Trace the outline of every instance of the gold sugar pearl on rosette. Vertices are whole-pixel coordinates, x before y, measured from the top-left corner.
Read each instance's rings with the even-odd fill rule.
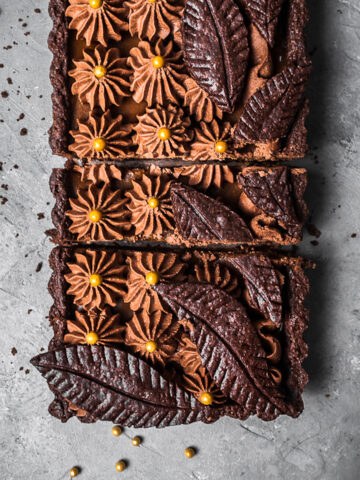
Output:
[[[146,274],[146,282],[150,285],[155,285],[159,282],[160,278],[159,274],[158,273],[154,271],[151,271]]]
[[[91,8],[96,9],[97,9],[101,8],[103,4],[103,0],[89,0],[89,4]]]
[[[96,332],[92,331],[86,335],[86,343],[90,345],[94,345],[98,342],[99,338],[98,334]]]
[[[93,141],[93,148],[98,152],[104,151],[104,150],[106,147],[106,141],[102,138],[95,138]]]
[[[92,287],[97,287],[101,285],[102,283],[102,276],[99,274],[92,274],[89,278],[89,282]]]
[[[202,404],[208,406],[212,405],[214,398],[213,400],[213,395],[209,392],[206,392],[202,393],[199,399]]]
[[[158,199],[155,197],[153,197],[148,200],[148,205],[152,208],[154,209],[159,207],[159,203],[160,203]]]
[[[215,151],[220,154],[223,154],[227,152],[228,148],[228,146],[226,142],[224,141],[217,141],[215,145]]]
[[[156,342],[151,340],[151,341],[146,342],[145,346],[146,350],[150,353],[154,353],[157,349],[157,344]]]
[[[159,69],[165,66],[165,61],[164,57],[160,56],[154,56],[152,60],[152,63],[155,68]]]
[[[94,73],[95,77],[99,79],[105,76],[106,76],[107,72],[107,68],[103,65],[97,65],[94,69]]]
[[[163,127],[158,130],[158,134],[159,138],[163,141],[166,141],[170,139],[172,135],[171,131],[169,128]]]
[[[102,214],[100,210],[95,209],[91,211],[90,210],[89,217],[90,221],[94,222],[92,223],[96,223],[99,222],[102,218]]]
[[[118,437],[123,433],[123,431],[122,427],[121,427],[117,425],[116,425],[112,427],[112,432],[113,436]]]

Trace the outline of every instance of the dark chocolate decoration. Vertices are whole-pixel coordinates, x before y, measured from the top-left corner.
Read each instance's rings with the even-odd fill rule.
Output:
[[[177,183],[172,185],[171,190],[171,199],[175,221],[180,233],[185,239],[208,240],[219,240],[225,242],[248,242],[253,239],[253,235],[242,218],[220,202],[183,184]]]
[[[305,63],[297,66],[293,65],[288,67],[282,72],[267,81],[265,85],[254,93],[245,105],[244,110],[235,128],[234,134],[237,142],[244,143],[262,142],[266,143],[286,136],[296,115],[302,104],[302,100],[311,67],[311,63]]]
[[[58,398],[55,398],[49,407],[49,413],[56,418],[58,418],[62,423],[66,423],[75,413],[70,411],[67,407],[69,407],[68,406],[67,402],[62,401]]]
[[[282,304],[281,285],[279,275],[273,267],[269,257],[253,255],[244,255],[229,257],[224,257],[219,261],[232,267],[244,277],[246,285],[249,295],[254,307],[260,310],[266,317],[271,319],[279,327],[282,322]]]
[[[238,0],[239,4],[244,8],[251,21],[258,29],[262,35],[271,47],[274,43],[276,24],[277,26],[278,19],[284,0]]]
[[[302,104],[299,110],[284,142],[283,148],[281,152],[281,158],[301,158],[305,156],[308,150],[307,139],[307,129],[305,123],[310,111],[309,100],[305,99]]]
[[[272,379],[264,350],[254,327],[250,320],[244,307],[224,291],[213,286],[196,283],[170,284],[161,283],[154,287],[157,292],[175,313],[180,320],[185,319],[190,320],[189,334],[191,339],[196,345],[203,364],[221,391],[242,406],[246,406],[249,415],[256,412],[259,417],[266,420],[274,418],[281,413],[293,415],[292,407],[285,402],[284,395]]]
[[[190,73],[200,87],[204,89],[221,110],[231,113],[243,89],[249,53],[247,31],[242,14],[234,0],[188,0],[182,19],[182,38],[185,63]]]
[[[301,235],[301,227],[300,222],[295,212],[293,195],[290,189],[291,185],[290,172],[288,168],[284,166],[269,170],[266,175],[260,174],[255,169],[238,175],[237,180],[242,186],[245,193],[256,206],[269,216],[279,221],[287,228],[288,232],[291,236]]]
[[[166,380],[154,369],[145,362],[125,352],[109,347],[98,345],[74,345],[33,357],[31,362],[47,380],[51,389],[64,400],[69,401],[77,407],[86,411],[96,420],[106,420],[126,426],[143,427],[163,427],[171,425],[186,424],[201,420],[206,421],[207,408],[199,404],[191,394],[183,390],[174,383]]]

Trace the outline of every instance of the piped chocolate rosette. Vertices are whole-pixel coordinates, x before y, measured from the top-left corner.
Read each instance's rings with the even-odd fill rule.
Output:
[[[299,287],[302,273],[298,259],[273,259],[255,254],[233,255],[199,252],[118,252],[112,249],[92,250],[55,249],[51,260],[55,269],[50,286],[50,292],[59,287],[58,267],[66,271],[63,288],[71,299],[66,312],[60,313],[64,303],[54,304],[52,321],[56,332],[50,351],[33,359],[33,363],[45,377],[56,397],[50,411],[64,421],[74,414],[83,422],[105,420],[138,427],[175,425],[199,420],[209,422],[226,415],[242,419],[255,414],[267,421],[283,414],[297,417],[302,409],[300,391],[294,392],[287,362],[295,359],[285,357],[297,334],[291,327],[292,310],[283,301],[286,287],[299,300],[306,292],[306,285]]]

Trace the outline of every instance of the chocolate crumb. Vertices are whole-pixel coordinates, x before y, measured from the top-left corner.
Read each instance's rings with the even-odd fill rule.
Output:
[[[27,135],[28,131],[26,128],[22,128],[20,131],[20,135],[23,136]]]
[[[35,13],[40,14],[41,13],[41,9],[37,8],[35,8],[34,11]]]
[[[28,369],[26,369],[25,372],[26,375],[30,373],[30,370]]]
[[[27,95],[26,98],[29,99],[31,98],[31,95]]]
[[[16,348],[14,346],[11,350],[12,355],[14,355],[14,356],[18,353]]]
[[[45,217],[44,213],[39,213],[37,214],[38,220],[41,220],[45,218]]]
[[[30,314],[33,310],[32,309],[28,309],[27,314]]]
[[[0,66],[0,68],[4,68],[4,64],[1,63]]]
[[[2,91],[1,94],[2,98],[7,98],[9,95],[10,94],[6,91]]]
[[[23,27],[25,28],[27,25],[27,23],[23,23],[22,26]]]
[[[40,350],[41,352],[45,351],[44,347],[41,347]]]
[[[7,79],[7,83],[10,85],[14,84],[13,83],[12,79],[9,77]]]
[[[307,229],[309,234],[316,237],[317,238],[319,238],[321,234],[321,230],[320,232],[315,225],[311,223],[307,224]]]
[[[25,115],[24,113],[21,113],[18,118],[17,121],[19,121],[23,119],[24,119]]]
[[[15,169],[19,169],[19,166],[16,164],[14,164],[13,168]]]
[[[19,233],[16,233],[15,236],[15,238],[18,238],[19,237]]]
[[[43,264],[43,262],[39,262],[36,268],[35,272],[37,273],[41,271]]]
[[[3,169],[3,162],[0,162],[0,171],[4,170]]]
[[[313,246],[318,246],[319,244],[320,243],[316,240],[314,240],[310,242]]]
[[[26,36],[30,35],[30,31],[28,31],[24,33],[24,36]]]
[[[352,233],[351,236],[351,238],[356,238],[357,236],[357,234],[356,233]]]
[[[325,394],[326,399],[327,398],[330,398],[331,395],[329,394]]]
[[[0,196],[1,200],[1,205],[5,205],[3,204],[7,203],[8,199],[6,197]]]
[[[3,189],[7,191],[8,191],[8,185],[6,184],[2,184],[1,187]]]
[[[24,369],[25,368],[21,366],[19,369],[19,371],[23,371]]]
[[[10,45],[8,45],[2,48],[5,50],[9,50],[12,49],[12,46]]]

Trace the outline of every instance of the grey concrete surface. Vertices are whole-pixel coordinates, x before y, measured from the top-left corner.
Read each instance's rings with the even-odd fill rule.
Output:
[[[46,317],[51,301],[46,289],[50,273],[47,260],[51,247],[43,232],[51,226],[50,215],[52,200],[48,187],[48,177],[53,167],[62,165],[62,160],[51,156],[47,141],[47,130],[52,122],[48,71],[51,58],[46,42],[50,24],[47,14],[47,0],[0,0],[0,81],[0,91],[8,91],[0,97],[0,139],[2,168],[0,172],[0,232],[1,238],[0,257],[0,480],[59,480],[69,478],[68,469],[79,464],[83,469],[80,479],[110,480],[117,478],[144,480],[228,480],[287,479],[354,480],[360,478],[359,436],[360,312],[359,285],[360,251],[359,199],[360,178],[359,154],[360,36],[360,8],[358,0],[309,0],[312,16],[309,29],[310,47],[313,52],[314,68],[310,90],[312,112],[309,123],[313,154],[297,164],[308,167],[310,174],[310,185],[307,197],[312,211],[313,221],[322,232],[318,247],[309,242],[315,238],[306,236],[300,251],[318,261],[318,270],[312,274],[312,290],[310,298],[311,324],[306,336],[310,347],[310,355],[306,365],[311,379],[304,396],[305,410],[298,420],[282,418],[268,424],[252,418],[244,423],[226,418],[211,426],[201,424],[158,430],[135,431],[143,436],[144,442],[140,448],[132,447],[129,439],[136,432],[129,430],[116,440],[111,434],[111,426],[106,424],[87,426],[73,420],[64,425],[48,415],[47,407],[52,397],[40,375],[29,364],[29,359],[49,343],[50,331]],[[122,457],[131,461],[128,470],[121,474],[115,472],[114,465]],[[185,459],[183,451],[188,444],[199,448],[198,455],[190,460]],[[27,135],[19,135],[22,128],[27,128]]]

